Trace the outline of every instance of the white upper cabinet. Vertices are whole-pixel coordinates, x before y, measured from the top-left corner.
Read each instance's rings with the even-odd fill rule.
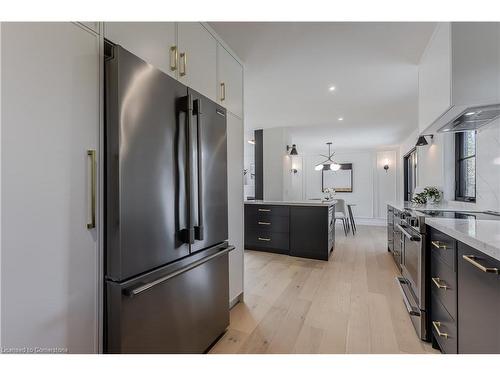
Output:
[[[442,23],[438,25],[428,45],[419,65],[419,132],[435,132],[451,122],[469,108],[500,103],[500,24],[495,22],[478,23],[472,22],[456,22],[452,23]]]
[[[240,118],[243,118],[243,68],[237,60],[230,54],[227,51],[223,46],[219,44],[217,52],[218,56],[217,71],[218,81],[218,102],[232,113]]]
[[[422,57],[419,67],[419,129],[421,133],[450,107],[451,99],[451,68],[450,23],[443,23],[438,25]]]
[[[1,24],[2,42],[1,46],[2,58],[1,82],[2,96],[2,135],[1,139],[2,159],[2,229],[2,346],[16,348],[65,348],[71,353],[98,353],[98,339],[99,259],[97,242],[99,226],[98,207],[92,197],[92,189],[98,185],[97,163],[87,150],[96,150],[99,159],[100,75],[99,37],[85,27],[70,23],[5,23]],[[97,218],[97,227],[86,227],[93,217]]]
[[[217,70],[217,41],[200,23],[194,22],[182,22],[178,24],[178,50],[179,80],[186,85],[215,101],[217,100],[217,80],[216,76]]]
[[[172,22],[106,22],[104,26],[104,36],[113,43],[118,44],[164,72],[177,79],[176,42],[176,24]]]

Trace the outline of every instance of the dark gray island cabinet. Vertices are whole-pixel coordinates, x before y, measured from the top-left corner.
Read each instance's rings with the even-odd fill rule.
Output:
[[[245,249],[271,252],[299,257],[322,260],[328,260],[335,244],[334,211],[334,203],[320,204],[293,203],[288,204],[281,203],[279,204],[245,203]]]
[[[471,247],[436,229],[430,227],[430,238],[429,242],[431,270],[430,280],[431,298],[431,317],[430,321],[433,334],[433,343],[438,345],[444,353],[477,354],[483,354],[500,353],[500,261],[491,257],[476,249]]]

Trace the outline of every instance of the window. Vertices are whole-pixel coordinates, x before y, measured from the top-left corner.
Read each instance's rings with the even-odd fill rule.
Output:
[[[456,161],[455,174],[455,180],[456,184],[455,191],[455,199],[462,201],[475,202],[476,198],[476,131],[468,131],[455,134],[455,157]]]
[[[404,183],[405,201],[411,201],[415,189],[417,184],[417,152],[415,148],[404,156],[404,176],[405,180]]]

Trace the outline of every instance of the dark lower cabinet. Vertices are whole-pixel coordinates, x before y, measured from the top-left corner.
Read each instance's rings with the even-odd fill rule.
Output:
[[[334,242],[331,238],[334,234],[333,225],[333,220],[327,207],[292,206],[290,209],[290,255],[299,257],[303,257],[322,260],[328,260],[331,252],[333,250]]]
[[[500,262],[487,256],[479,251],[459,242],[457,258],[458,290],[458,353],[476,353],[489,354],[493,353],[500,354],[500,278],[498,272],[500,268]]]
[[[245,204],[245,249],[264,251],[321,260],[328,260],[335,243],[334,206],[310,206]]]

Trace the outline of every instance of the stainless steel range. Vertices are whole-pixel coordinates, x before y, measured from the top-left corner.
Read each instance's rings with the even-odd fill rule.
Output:
[[[429,257],[430,251],[426,251],[426,218],[444,218],[477,220],[500,220],[500,214],[493,212],[474,212],[452,211],[424,210],[406,209],[400,216],[400,220],[394,219],[394,229],[399,231],[399,238],[394,237],[394,243],[400,240],[401,250],[401,277],[396,278],[401,290],[404,302],[418,336],[423,340],[430,340],[430,330],[428,323],[429,290],[430,285],[428,281],[430,276]]]

